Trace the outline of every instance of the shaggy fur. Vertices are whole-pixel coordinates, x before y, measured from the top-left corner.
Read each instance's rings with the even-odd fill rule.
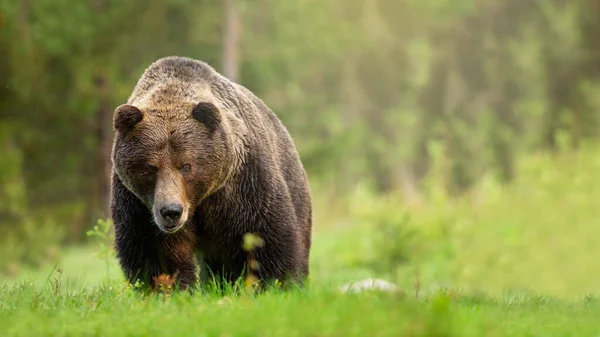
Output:
[[[112,154],[113,165],[111,211],[115,227],[115,244],[118,261],[129,282],[140,281],[146,285],[161,274],[177,275],[180,288],[187,288],[197,282],[200,274],[208,276],[207,269],[219,279],[232,281],[243,275],[247,256],[241,245],[244,233],[255,233],[263,239],[265,245],[252,253],[259,264],[258,278],[265,281],[293,279],[300,282],[308,276],[312,221],[311,199],[306,175],[290,135],[275,114],[249,90],[226,79],[204,62],[180,57],[167,57],[154,62],[143,74],[126,103],[115,110],[114,121],[115,135]],[[179,222],[169,222],[163,213],[168,205],[180,205],[182,210]]]

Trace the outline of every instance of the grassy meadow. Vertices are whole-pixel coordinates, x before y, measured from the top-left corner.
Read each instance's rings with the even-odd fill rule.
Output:
[[[274,291],[257,296],[232,292],[224,296],[208,293],[191,296],[184,294],[142,296],[125,284],[113,258],[95,254],[106,252],[98,246],[70,248],[60,252],[60,263],[35,270],[23,270],[17,277],[4,278],[0,286],[0,330],[3,336],[412,336],[599,336],[600,328],[596,318],[600,316],[600,272],[596,267],[600,250],[594,230],[600,225],[600,176],[600,149],[585,146],[580,151],[522,158],[519,164],[517,181],[503,188],[490,177],[464,198],[451,200],[438,190],[439,181],[432,179],[427,195],[418,203],[404,208],[396,196],[377,196],[359,185],[345,200],[330,198],[323,187],[314,185],[315,221],[311,284],[306,289],[287,292]],[[338,291],[340,284],[369,277],[380,278],[397,283],[405,291],[393,294],[374,292],[343,294]]]
[[[600,0],[571,1],[473,0],[260,0],[128,0],[0,0],[0,336],[587,336],[600,337],[600,243],[600,138]],[[268,105],[286,127],[308,173],[313,197],[313,237],[310,283],[305,289],[256,295],[234,288],[226,292],[142,294],[125,283],[111,247],[111,227],[107,220],[115,108],[126,102],[147,66],[165,56],[184,56],[206,62],[223,76],[247,88]],[[342,293],[341,285],[370,278],[393,282],[402,292]],[[217,91],[226,86],[214,85],[205,99],[224,97],[225,116],[234,115],[237,98]]]

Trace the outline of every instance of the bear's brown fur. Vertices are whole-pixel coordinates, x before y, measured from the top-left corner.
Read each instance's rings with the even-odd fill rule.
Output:
[[[115,246],[118,260],[128,282],[140,281],[147,285],[160,274],[177,275],[179,287],[187,288],[199,281],[199,275],[213,275],[219,280],[234,281],[243,275],[247,254],[242,248],[242,239],[245,233],[253,233],[262,238],[264,244],[252,253],[258,264],[258,278],[267,281],[304,280],[309,274],[309,253],[311,246],[312,217],[311,198],[306,175],[290,135],[275,114],[249,90],[225,78],[204,62],[182,57],[171,56],[155,61],[142,75],[127,102],[116,109],[114,115],[115,136],[112,153],[113,164],[111,214],[115,227]]]

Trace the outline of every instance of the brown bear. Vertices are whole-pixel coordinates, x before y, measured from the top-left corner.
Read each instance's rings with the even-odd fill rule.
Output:
[[[311,246],[312,216],[311,196],[306,174],[290,134],[274,113],[248,89],[227,79],[204,62],[184,57],[171,56],[157,60],[146,69],[126,103],[115,109],[113,122],[115,133],[112,151],[112,190],[110,209],[115,228],[115,244],[117,259],[127,280],[148,285],[161,274],[176,275],[179,288],[188,289],[211,276],[218,281],[234,282],[248,271],[248,256],[242,246],[245,233],[252,233],[261,238],[263,244],[251,253],[258,264],[255,277],[264,281],[298,281],[302,284],[309,272],[309,253]]]

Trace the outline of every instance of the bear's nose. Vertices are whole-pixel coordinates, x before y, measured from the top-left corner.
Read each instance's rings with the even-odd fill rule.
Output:
[[[182,206],[178,204],[169,204],[164,206],[160,209],[160,213],[163,218],[168,221],[172,223],[173,223],[177,222],[180,218],[182,214],[183,210]]]

